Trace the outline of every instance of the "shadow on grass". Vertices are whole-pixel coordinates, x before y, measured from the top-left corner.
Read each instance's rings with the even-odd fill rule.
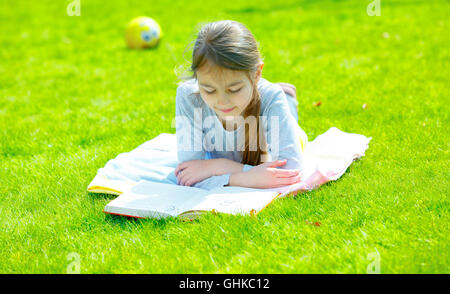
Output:
[[[129,229],[130,227],[139,228],[152,229],[163,230],[172,225],[176,225],[177,226],[185,224],[189,224],[198,223],[199,219],[188,220],[184,220],[176,217],[171,217],[156,219],[158,218],[138,218],[126,216],[109,214],[105,213],[105,221],[114,226],[119,226],[124,229]]]
[[[137,49],[133,49],[126,46],[122,47],[123,51],[130,52],[150,52],[157,51],[158,48],[161,47],[161,43],[163,42],[162,38],[156,45],[152,47],[148,47]]]
[[[114,199],[118,197],[118,195],[116,195],[105,193],[99,193],[89,192],[88,190],[87,195],[89,197],[91,197],[91,199],[98,200],[110,200]]]
[[[174,223],[178,223],[181,221],[176,218],[171,217],[169,218],[156,219],[152,218],[137,218],[125,216],[108,214],[105,214],[105,220],[109,223],[113,225],[117,225],[125,228],[129,226],[130,224],[138,226],[145,225],[146,227],[150,226],[156,228],[164,229],[168,225]]]

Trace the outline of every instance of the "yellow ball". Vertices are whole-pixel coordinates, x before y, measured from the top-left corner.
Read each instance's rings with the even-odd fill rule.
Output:
[[[154,47],[158,45],[162,37],[162,32],[161,28],[157,22],[153,19],[149,17],[144,16],[140,16],[133,19],[126,25],[125,34],[125,38],[128,48],[133,49],[141,49]]]

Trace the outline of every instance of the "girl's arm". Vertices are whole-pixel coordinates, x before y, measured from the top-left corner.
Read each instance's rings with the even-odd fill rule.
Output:
[[[229,186],[237,186],[260,189],[275,188],[294,184],[301,181],[301,177],[300,170],[277,169],[276,167],[285,165],[287,161],[285,160],[276,160],[278,161],[268,162],[259,165],[246,172],[238,172],[231,175],[229,181]]]
[[[237,173],[243,171],[244,165],[244,164],[225,158],[219,158],[217,159],[216,170],[216,175],[221,175],[231,173],[229,174]]]
[[[242,171],[244,165],[229,159],[223,158],[215,158],[217,159],[193,160],[184,162],[179,164],[176,168],[174,172],[177,177],[177,184],[191,186],[210,177],[215,176],[219,176],[236,173]]]
[[[267,162],[259,165],[246,172],[242,172],[242,164],[222,158],[217,159],[201,160],[195,160],[182,163],[176,168],[175,173],[179,184],[188,186],[203,187],[210,185],[214,182],[214,177],[223,177],[222,186],[237,186],[262,189],[269,188],[274,188],[293,184],[300,181],[300,170],[277,169],[276,167],[285,165],[287,160],[280,160],[273,162]]]

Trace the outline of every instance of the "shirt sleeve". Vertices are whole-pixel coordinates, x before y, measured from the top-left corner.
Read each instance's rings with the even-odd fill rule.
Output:
[[[225,175],[216,176],[212,176],[197,183],[193,185],[193,187],[200,188],[207,190],[210,190],[216,188],[225,186],[229,184],[229,181],[231,174],[223,174]]]
[[[293,116],[291,115],[284,91],[280,88],[274,95],[273,102],[268,107],[263,116],[265,116],[265,126],[267,142],[272,161],[283,159],[287,160],[286,164],[276,168],[285,169],[298,169],[302,172],[304,168],[304,162],[303,153],[305,141],[303,142],[306,135],[300,127]],[[245,172],[256,166],[245,164],[242,171]]]
[[[245,172],[249,170],[255,166],[252,165],[244,164],[243,170],[241,171]]]
[[[194,160],[205,160],[206,152],[203,147],[203,137],[201,107],[196,107],[194,103],[189,103],[189,101],[185,90],[183,90],[182,86],[177,87],[176,100],[176,127],[177,149],[178,163]],[[212,176],[194,184],[193,187],[209,190],[215,188],[224,186],[229,184],[230,173],[218,176]]]

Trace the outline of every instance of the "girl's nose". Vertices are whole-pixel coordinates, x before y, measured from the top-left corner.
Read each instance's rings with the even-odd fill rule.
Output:
[[[230,106],[231,102],[225,94],[224,96],[220,96],[217,104],[219,105],[217,106]]]

